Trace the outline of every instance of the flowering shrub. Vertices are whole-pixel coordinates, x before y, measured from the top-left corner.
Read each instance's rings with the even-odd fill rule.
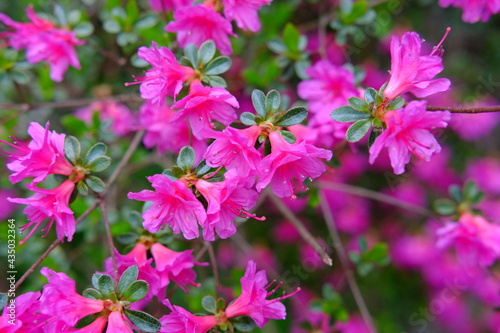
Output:
[[[409,3],[398,1],[173,0],[25,1],[0,5],[0,143],[4,165],[0,186],[2,252],[8,286],[0,290],[0,332],[169,332],[174,333],[271,332],[500,332],[498,262],[500,255],[500,163],[498,153],[498,58],[495,47],[500,1],[433,1]]]

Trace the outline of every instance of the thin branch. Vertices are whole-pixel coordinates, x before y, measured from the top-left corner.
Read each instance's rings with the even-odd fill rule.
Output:
[[[122,171],[122,170],[128,163],[133,154],[139,145],[145,132],[144,130],[141,130],[136,133],[129,147],[119,163],[111,175],[108,181],[107,188],[105,193],[108,191],[111,186],[116,180]]]
[[[114,275],[114,282],[116,291],[117,291],[118,283],[118,275],[117,260],[116,255],[114,250],[115,248],[113,241],[113,238],[111,233],[110,226],[105,203],[104,198],[103,199],[99,205],[102,213],[102,216],[104,223],[106,231],[108,245],[112,260]]]
[[[376,333],[375,325],[358,286],[350,266],[347,254],[342,244],[329,204],[325,197],[323,192],[320,192],[320,203],[327,226],[331,237],[332,237],[333,245],[337,253],[347,281],[352,292],[357,305],[366,324],[371,330],[372,332]]]
[[[453,107],[431,106],[426,106],[427,111],[448,111],[451,113],[459,113],[474,114],[481,113],[500,112],[500,106],[480,107]]]
[[[324,263],[329,266],[332,266],[332,260],[325,250],[303,224],[288,207],[284,204],[282,200],[273,194],[269,194],[269,197],[276,207],[281,213],[285,217],[293,224],[302,237],[319,255]]]
[[[330,190],[347,193],[359,196],[386,203],[392,205],[426,216],[431,217],[436,215],[433,212],[423,207],[418,206],[401,200],[391,196],[378,192],[360,187],[341,183],[337,183],[328,181],[320,181],[321,188],[325,188]]]
[[[208,251],[213,273],[215,288],[215,293],[216,297],[214,298],[218,299],[219,297],[219,278],[217,264],[215,253],[212,244],[206,240],[205,244],[208,245]]]

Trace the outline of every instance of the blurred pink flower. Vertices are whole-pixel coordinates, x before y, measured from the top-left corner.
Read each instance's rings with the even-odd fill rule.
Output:
[[[37,313],[39,302],[38,300],[41,294],[40,292],[27,292],[29,293],[22,294],[13,299],[14,303],[8,302],[3,309],[3,313],[0,317],[0,332],[4,333],[27,332],[32,332],[37,333],[40,331],[36,331],[37,321],[45,319],[43,314]],[[12,304],[14,304],[15,315],[13,319],[9,314],[12,308]]]
[[[183,236],[187,239],[193,239],[199,237],[198,223],[203,223],[206,218],[206,213],[202,204],[186,186],[182,181],[173,181],[163,174],[158,174],[147,178],[151,183],[155,191],[145,190],[137,193],[129,192],[127,198],[142,201],[152,201],[153,203],[151,207],[143,213],[144,220],[143,225],[146,230],[155,233],[164,228],[168,224],[172,229],[175,234],[183,233]]]
[[[135,116],[128,107],[113,100],[104,100],[102,101],[95,101],[88,106],[75,111],[75,116],[88,124],[91,124],[94,114],[97,113],[100,120],[103,121],[111,121],[110,130],[119,136],[126,136],[129,132],[137,130],[138,126],[138,122]]]
[[[164,300],[163,303],[173,311],[169,314],[164,316],[160,319],[162,326],[160,333],[206,333],[212,328],[216,326],[217,322],[215,316],[196,316],[179,306],[172,305],[168,300]]]
[[[408,32],[403,35],[400,42],[399,37],[393,36],[391,43],[391,76],[387,86],[384,92],[384,96],[389,99],[393,99],[406,92],[410,92],[420,98],[439,92],[447,91],[452,83],[447,79],[432,79],[443,70],[442,58],[434,53],[438,52],[440,45],[428,56],[421,56],[420,54],[423,41],[417,33],[413,32]]]
[[[65,158],[64,150],[65,134],[59,134],[54,131],[49,132],[49,122],[47,122],[45,130],[39,123],[32,122],[28,129],[28,133],[33,139],[26,145],[14,139],[15,145],[1,140],[0,141],[18,150],[5,153],[13,158],[7,165],[10,170],[15,172],[9,178],[12,183],[16,183],[21,181],[27,177],[34,177],[33,184],[43,181],[50,174],[70,175],[73,169],[72,165]]]
[[[261,26],[259,18],[257,13],[260,8],[265,5],[269,5],[273,0],[222,0],[224,7],[224,13],[225,17],[229,20],[235,20],[239,28],[245,30],[249,30],[253,32],[259,31]]]
[[[463,261],[465,265],[473,265],[478,264],[481,266],[490,266],[500,255],[500,226],[490,223],[483,217],[479,215],[473,215],[470,213],[464,213],[456,223],[451,222],[447,222],[445,226],[436,231],[438,237],[437,244],[438,248],[444,248],[455,245],[459,258]]]
[[[177,33],[177,40],[181,47],[185,47],[189,44],[193,44],[199,47],[204,41],[213,40],[217,48],[224,55],[228,55],[232,53],[232,47],[230,41],[229,36],[236,36],[232,31],[232,27],[229,21],[228,21],[218,13],[212,9],[208,8],[201,4],[199,5],[181,8],[174,12],[174,20],[165,27],[165,31]]]
[[[27,206],[24,210],[24,214],[28,216],[29,223],[21,227],[22,232],[34,225],[32,229],[23,241],[18,242],[22,244],[27,241],[45,218],[49,218],[50,220],[47,225],[42,231],[46,231],[43,237],[47,235],[54,221],[56,221],[56,230],[57,236],[62,242],[66,236],[68,241],[71,241],[76,227],[73,211],[69,207],[69,201],[72,193],[75,188],[75,184],[71,180],[67,180],[54,189],[42,189],[30,184],[26,185],[28,189],[32,190],[36,193],[29,198],[25,199],[21,198],[8,198],[9,201],[21,204],[26,204]]]
[[[12,197],[17,195],[17,192],[13,189],[4,189],[0,188],[0,207],[2,207],[2,210],[0,210],[0,220],[6,222],[11,215],[12,214],[13,214],[16,209],[17,205],[8,201],[8,197]]]
[[[149,0],[149,3],[152,8],[157,12],[167,12],[176,10],[183,7],[186,7],[192,4],[193,0]]]
[[[492,157],[486,157],[470,161],[466,169],[465,175],[469,178],[471,178],[478,184],[479,188],[489,194],[496,195],[500,195],[500,160],[496,158]]]
[[[446,7],[451,6],[463,9],[462,19],[464,22],[473,23],[480,21],[487,22],[492,14],[496,14],[500,12],[500,0],[439,0],[439,5],[442,7]]]
[[[37,16],[33,9],[32,4],[26,8],[26,14],[31,23],[19,23],[14,21],[4,14],[0,12],[0,21],[15,31],[1,33],[0,37],[5,37],[9,39],[8,44],[17,50],[26,49],[26,57],[29,62],[34,64],[43,61],[48,62],[51,68],[50,73],[51,79],[58,82],[62,81],[64,74],[70,65],[80,70],[80,64],[74,47],[85,43],[84,41],[78,40],[73,32],[63,29],[56,28],[52,22],[44,20]]]
[[[426,101],[412,101],[404,108],[387,112],[384,117],[386,128],[381,135],[377,137],[369,151],[370,155],[369,162],[372,164],[385,146],[388,150],[391,162],[395,174],[400,174],[404,172],[404,165],[410,162],[411,152],[423,159],[429,160],[432,155],[441,151],[441,147],[430,131],[435,128],[443,128],[447,126],[447,122],[450,118],[450,113],[447,111],[442,111],[430,112],[426,111]]]

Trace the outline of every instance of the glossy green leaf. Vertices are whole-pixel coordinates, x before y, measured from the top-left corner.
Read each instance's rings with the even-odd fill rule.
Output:
[[[232,63],[231,59],[229,57],[223,56],[219,56],[208,63],[204,68],[204,74],[207,75],[217,75],[221,74],[225,72],[231,67]]]
[[[144,312],[140,311],[130,310],[128,309],[124,311],[126,317],[138,328],[143,331],[148,332],[158,332],[161,328],[161,323],[157,319],[150,315]]]
[[[346,123],[351,122],[355,122],[361,120],[365,120],[369,118],[370,118],[370,114],[363,112],[358,111],[349,106],[342,106],[332,111],[331,116],[332,119],[339,122],[343,122]]]
[[[266,97],[262,91],[255,89],[252,93],[251,97],[253,105],[258,115],[264,119],[266,119],[267,115],[266,106],[266,102],[265,104]]]
[[[300,123],[307,118],[307,116],[308,112],[306,108],[302,107],[296,107],[287,111],[275,124],[278,126],[282,126],[284,127],[288,126],[292,126]]]
[[[178,166],[185,171],[190,170],[193,168],[195,157],[195,153],[193,149],[189,146],[184,146],[180,151],[177,160],[177,166]]]
[[[346,137],[347,141],[352,142],[356,142],[362,139],[370,129],[372,125],[371,120],[369,119],[362,119],[364,120],[359,120],[350,126],[346,133]]]
[[[132,265],[125,270],[120,278],[118,285],[118,295],[120,298],[123,297],[125,292],[132,283],[137,280],[138,274],[138,266],[136,265]]]

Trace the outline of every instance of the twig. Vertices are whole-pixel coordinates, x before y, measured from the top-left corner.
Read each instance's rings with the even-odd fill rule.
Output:
[[[139,145],[145,132],[144,130],[141,130],[136,133],[129,147],[119,163],[109,178],[106,191],[103,193],[107,193],[107,192],[111,186],[116,180],[120,174],[122,170],[126,165]]]
[[[350,266],[346,252],[341,242],[340,236],[337,230],[333,216],[331,212],[331,209],[325,197],[323,192],[320,192],[320,203],[329,232],[332,238],[333,244],[334,247],[340,260],[341,265],[345,273],[346,279],[352,292],[357,305],[366,324],[371,330],[372,332],[376,333],[375,325],[358,286]]]
[[[285,217],[293,224],[302,237],[318,254],[326,265],[332,266],[332,260],[325,250],[303,224],[294,214],[283,202],[280,198],[277,197],[273,194],[269,194],[269,197],[276,207],[282,214]]]
[[[426,106],[427,111],[448,111],[451,113],[461,113],[472,114],[483,113],[496,112],[500,112],[500,106],[480,107],[452,107],[432,106]]]
[[[105,227],[107,236],[107,240],[112,260],[114,275],[114,282],[116,291],[117,291],[118,283],[118,275],[117,260],[116,255],[114,250],[115,248],[113,241],[113,238],[111,233],[110,226],[105,203],[104,198],[103,199],[99,205],[102,213],[102,217],[104,222]]]
[[[218,299],[219,295],[219,279],[218,272],[217,263],[214,250],[212,245],[209,241],[205,241],[205,245],[208,245],[207,249],[208,249],[209,256],[212,267],[213,274],[215,287],[215,293],[216,297],[214,298]]]
[[[431,211],[423,207],[418,206],[401,200],[385,194],[371,190],[356,186],[341,183],[337,183],[328,181],[320,181],[321,188],[325,188],[330,190],[347,193],[375,200],[399,207],[422,215],[430,217],[436,215]]]

